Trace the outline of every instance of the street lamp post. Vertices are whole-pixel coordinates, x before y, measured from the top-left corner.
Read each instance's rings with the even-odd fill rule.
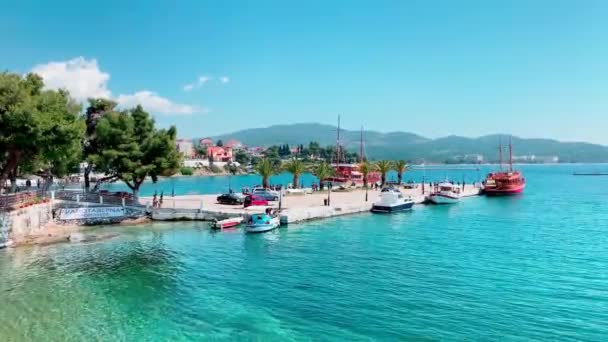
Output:
[[[368,199],[368,186],[366,183],[365,188],[365,200],[367,203]]]
[[[333,185],[333,182],[330,182],[328,186],[328,192],[327,205],[330,206],[331,194],[331,189]]]

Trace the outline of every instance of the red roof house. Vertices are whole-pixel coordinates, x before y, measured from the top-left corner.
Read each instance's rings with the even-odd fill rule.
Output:
[[[211,146],[215,145],[214,144],[213,140],[212,140],[209,138],[204,138],[199,141],[199,145],[204,148]]]
[[[232,148],[228,147],[210,146],[208,147],[207,148],[207,156],[212,158],[213,161],[229,162],[232,161],[233,154],[232,153]]]

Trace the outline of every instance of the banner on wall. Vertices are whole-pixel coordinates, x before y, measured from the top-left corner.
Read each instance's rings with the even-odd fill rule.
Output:
[[[59,217],[60,220],[79,220],[83,219],[104,218],[110,218],[121,217],[125,215],[125,208],[121,207],[82,207],[80,208],[65,208],[61,210]]]

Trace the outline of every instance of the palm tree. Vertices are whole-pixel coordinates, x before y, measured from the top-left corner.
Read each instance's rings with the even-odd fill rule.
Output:
[[[294,188],[298,188],[300,176],[306,171],[306,167],[304,163],[300,160],[296,158],[293,158],[285,164],[284,169],[286,171],[292,174],[293,176],[293,181],[292,183]]]
[[[275,174],[276,174],[276,170],[273,165],[271,161],[267,158],[261,158],[256,164],[254,169],[261,177],[262,175],[262,184],[264,188],[268,188],[269,186],[269,177]]]
[[[386,182],[386,175],[392,168],[392,164],[390,161],[386,160],[381,160],[376,163],[376,167],[377,169],[381,174],[381,186],[384,186]]]
[[[369,162],[365,160],[360,163],[359,162],[358,169],[361,174],[362,174],[364,186],[366,189],[368,186],[368,175],[373,171],[374,165],[369,163]]]
[[[399,160],[394,163],[394,167],[397,172],[398,182],[399,185],[401,185],[402,181],[403,174],[410,168],[404,160]]]
[[[334,175],[335,171],[330,165],[325,162],[323,162],[315,166],[313,171],[314,175],[319,179],[320,183],[320,190],[324,190],[324,185],[323,180]]]

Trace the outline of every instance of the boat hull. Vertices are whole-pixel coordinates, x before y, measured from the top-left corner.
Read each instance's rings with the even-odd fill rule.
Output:
[[[411,210],[414,204],[413,200],[410,202],[406,202],[401,204],[393,205],[381,205],[373,204],[371,211],[374,213],[391,213],[400,212],[404,211]]]
[[[459,198],[457,197],[448,196],[439,194],[434,194],[429,196],[429,200],[433,203],[438,204],[454,204],[459,202]]]
[[[522,186],[505,188],[498,189],[496,188],[488,188],[484,189],[484,194],[488,196],[508,196],[522,194],[525,187],[525,185]]]
[[[212,229],[225,229],[234,228],[241,224],[243,220],[243,218],[239,217],[238,218],[234,218],[217,221],[212,223],[211,226]]]
[[[258,233],[267,232],[277,228],[280,224],[280,221],[278,217],[276,217],[271,220],[268,224],[262,223],[251,223],[246,225],[245,228],[246,232],[251,233]]]

